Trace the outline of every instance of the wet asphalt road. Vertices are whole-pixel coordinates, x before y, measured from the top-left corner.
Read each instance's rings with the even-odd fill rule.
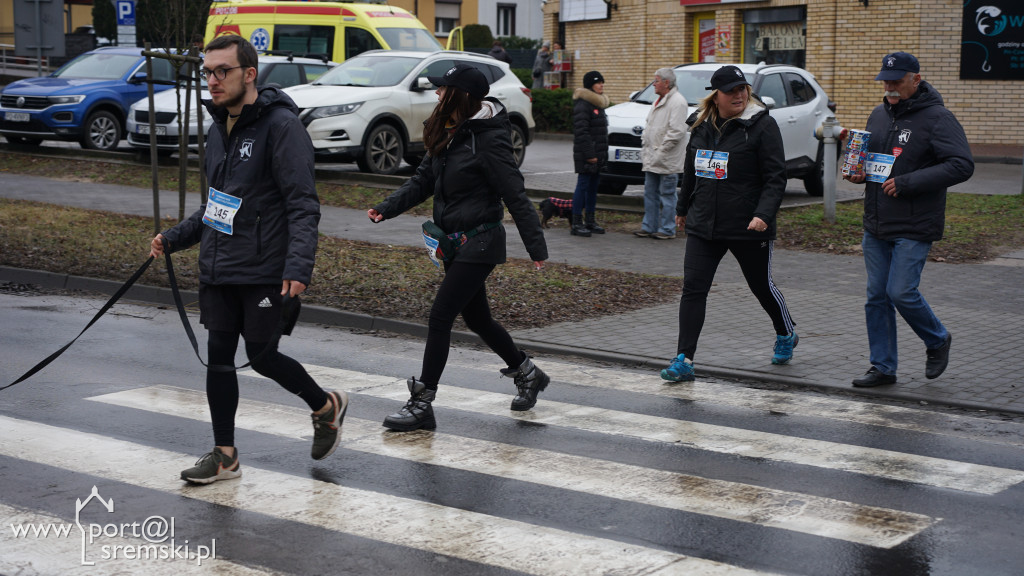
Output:
[[[535,358],[554,378],[535,409],[521,414],[507,410],[514,388],[490,352],[462,345],[454,347],[435,406],[438,430],[403,434],[385,432],[378,423],[405,402],[404,378],[417,373],[423,343],[416,339],[302,324],[281,349],[305,364],[322,386],[348,390],[351,399],[340,448],[332,457],[317,463],[308,458],[311,429],[304,404],[270,382],[243,370],[236,442],[242,456],[243,478],[203,487],[187,487],[176,476],[210,446],[202,370],[173,311],[145,305],[119,304],[52,365],[22,384],[0,392],[0,573],[87,574],[520,574],[656,574],[1019,575],[1024,553],[1019,545],[1024,516],[1024,422],[802,391],[769,390],[711,379],[668,387],[652,372],[562,358]],[[1,386],[78,334],[103,301],[27,292],[8,286],[0,296]],[[195,558],[153,562],[124,557],[149,541],[131,537],[131,525],[154,517],[173,521],[176,544],[208,556],[200,567]],[[14,536],[15,530],[59,524],[75,525],[68,537]],[[89,502],[75,526],[76,500],[88,500],[93,488],[114,510]],[[128,527],[128,539],[111,533],[110,525]]]

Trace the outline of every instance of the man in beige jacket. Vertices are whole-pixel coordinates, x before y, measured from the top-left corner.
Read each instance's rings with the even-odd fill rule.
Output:
[[[645,174],[644,213],[641,229],[633,233],[639,237],[648,237],[661,240],[671,239],[676,237],[675,211],[677,196],[678,175],[683,171],[687,138],[686,120],[689,114],[686,99],[677,91],[675,72],[670,68],[660,68],[655,72],[654,89],[658,97],[650,110],[642,136],[642,168]]]

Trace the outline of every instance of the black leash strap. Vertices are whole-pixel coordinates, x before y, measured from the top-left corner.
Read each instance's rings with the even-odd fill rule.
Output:
[[[229,372],[248,367],[262,358],[275,349],[282,335],[289,335],[298,317],[300,302],[298,296],[290,298],[286,294],[282,301],[282,312],[281,321],[272,334],[271,339],[260,353],[245,364],[239,367],[215,364],[208,364],[204,362],[200,354],[197,339],[189,322],[178,288],[169,251],[165,248],[165,258],[171,292],[183,326],[197,357],[202,365],[210,370],[218,372]]]
[[[153,261],[154,257],[150,257],[139,268],[118,290],[107,302],[76,337],[61,348],[36,365],[12,383],[0,388],[0,391],[15,385],[27,379],[38,372],[66,351],[71,345],[118,301],[123,296],[145,271]]]

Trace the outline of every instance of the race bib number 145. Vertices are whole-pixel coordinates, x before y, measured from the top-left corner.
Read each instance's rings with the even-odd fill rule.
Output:
[[[233,235],[233,220],[242,202],[242,199],[222,192],[211,187],[209,189],[207,206],[202,220],[204,224],[218,231],[229,235]]]

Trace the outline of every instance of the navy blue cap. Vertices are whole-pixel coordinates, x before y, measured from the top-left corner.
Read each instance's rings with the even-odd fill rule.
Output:
[[[451,86],[462,90],[481,101],[489,91],[489,84],[481,71],[474,67],[463,63],[458,63],[441,76],[427,76],[428,80],[436,86]]]
[[[896,52],[887,55],[882,58],[882,68],[874,80],[881,81],[896,81],[901,79],[908,73],[920,73],[920,68],[918,60],[911,54],[904,52]]]

